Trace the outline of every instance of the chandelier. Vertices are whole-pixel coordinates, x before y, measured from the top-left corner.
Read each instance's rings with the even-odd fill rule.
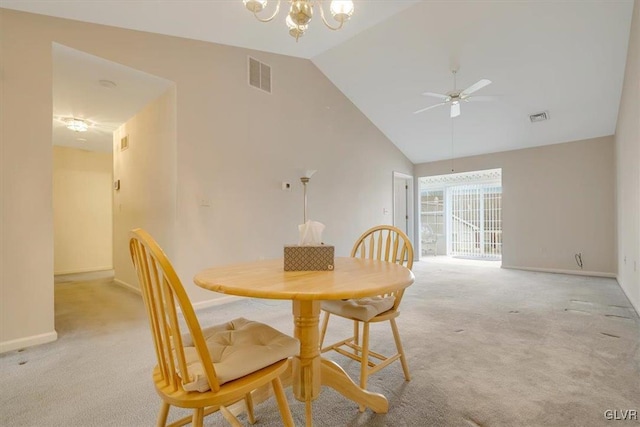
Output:
[[[325,26],[332,30],[338,30],[342,28],[345,22],[349,20],[354,11],[354,5],[352,0],[331,0],[329,9],[333,17],[337,22],[337,26],[333,26],[326,20],[322,2],[322,0],[289,0],[290,6],[288,14],[286,18],[286,23],[289,29],[289,34],[297,40],[304,35],[313,16],[313,8],[317,2],[321,18]],[[245,6],[260,22],[268,22],[274,19],[280,10],[281,0],[278,0],[273,15],[263,18],[257,15],[267,7],[267,0],[242,0]]]

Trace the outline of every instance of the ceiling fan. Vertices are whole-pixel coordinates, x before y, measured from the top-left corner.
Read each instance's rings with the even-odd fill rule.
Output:
[[[422,95],[434,97],[444,100],[443,102],[420,109],[413,112],[416,114],[444,105],[450,105],[450,117],[453,118],[459,116],[461,112],[460,105],[461,102],[468,102],[474,100],[488,100],[488,97],[484,97],[470,96],[475,92],[492,83],[489,79],[484,79],[480,80],[467,88],[463,90],[456,90],[456,76],[457,70],[452,70],[454,81],[454,89],[444,94],[428,92],[423,93]]]

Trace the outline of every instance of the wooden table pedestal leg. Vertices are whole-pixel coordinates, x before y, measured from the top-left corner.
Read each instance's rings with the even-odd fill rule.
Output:
[[[311,402],[317,398],[320,392],[321,381],[320,379],[321,361],[319,347],[319,329],[320,301],[307,301],[293,300],[294,335],[300,342],[300,354],[292,358],[293,393],[297,400],[305,401],[306,426],[313,426]]]
[[[377,393],[370,392],[359,387],[338,364],[330,360],[322,358],[321,361],[321,375],[322,385],[330,387],[349,399],[365,407],[369,407],[376,413],[388,413],[388,401],[384,395]]]

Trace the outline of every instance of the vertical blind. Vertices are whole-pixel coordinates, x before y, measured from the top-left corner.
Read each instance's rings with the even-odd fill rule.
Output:
[[[493,258],[500,258],[502,253],[501,205],[502,197],[502,190],[500,185],[490,184],[474,184],[454,186],[447,188],[447,198],[449,209],[449,214],[447,218],[449,234],[449,254],[452,255]]]

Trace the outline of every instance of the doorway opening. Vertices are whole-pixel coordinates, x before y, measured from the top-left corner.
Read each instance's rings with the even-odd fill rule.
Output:
[[[54,309],[57,327],[69,310],[68,304],[84,304],[83,300],[96,296],[88,291],[112,284],[119,270],[115,260],[128,256],[127,245],[119,243],[125,239],[129,228],[123,233],[118,227],[125,212],[114,208],[114,201],[120,189],[121,170],[115,168],[121,150],[114,134],[139,114],[142,109],[174,87],[174,82],[53,42],[52,49],[52,111],[53,173],[52,177],[54,229]],[[83,128],[69,126],[70,122],[83,123]],[[127,167],[134,169],[136,163],[130,162]],[[157,146],[149,144],[151,150],[157,150]],[[138,215],[139,210],[131,208]],[[60,299],[60,295],[69,296]]]
[[[420,192],[420,256],[443,255],[466,259],[502,260],[502,174],[501,168],[481,171],[425,177],[419,178]]]

